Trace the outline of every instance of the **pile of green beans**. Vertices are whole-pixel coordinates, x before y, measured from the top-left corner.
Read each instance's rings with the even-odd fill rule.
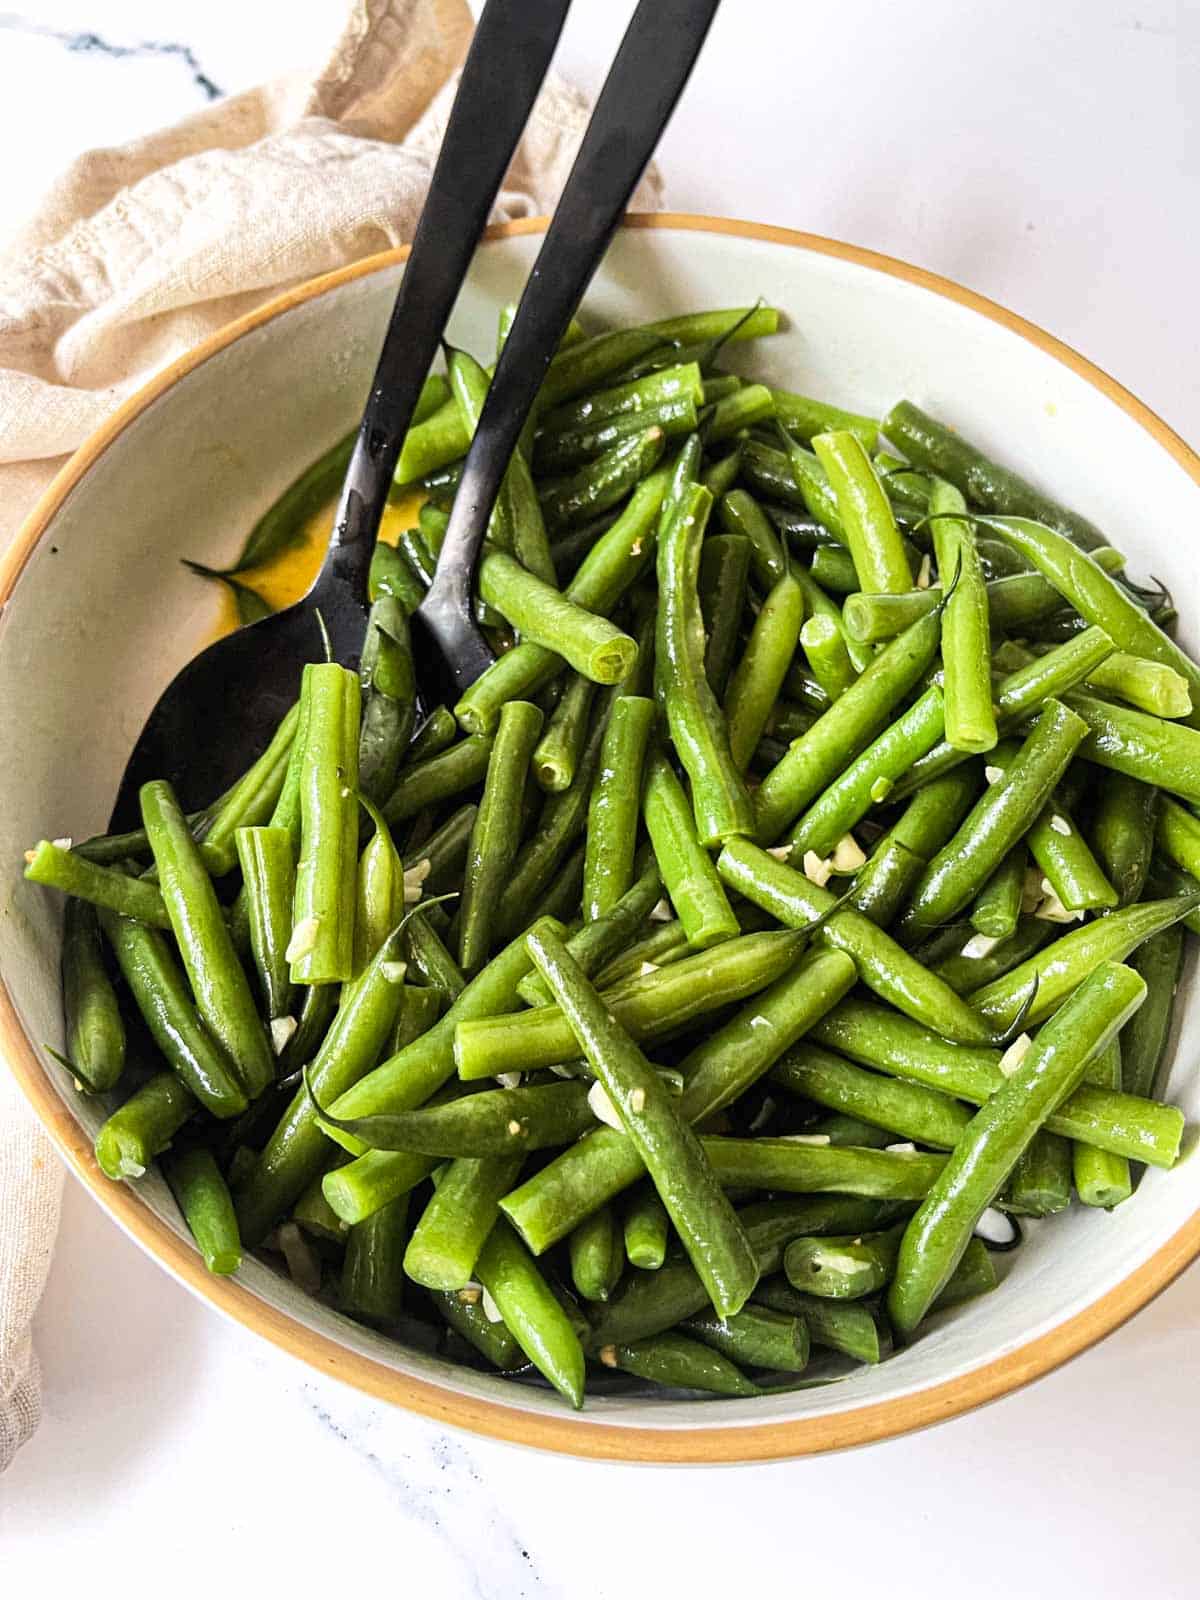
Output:
[[[778,314],[762,305],[565,338],[504,481],[478,574],[477,613],[497,660],[456,704],[422,708],[408,622],[434,571],[459,470],[491,381],[488,366],[452,349],[446,378],[429,379],[396,479],[428,495],[411,530],[375,551],[361,672],[315,663],[268,749],[231,789],[189,817],[165,781],[142,789],[143,828],[117,838],[40,840],[26,855],[26,879],[65,894],[63,1063],[80,1092],[106,1098],[95,1158],[113,1181],[137,1181],[157,1157],[209,1269],[231,1274],[252,1249],[348,1316],[477,1368],[552,1385],[568,1404],[641,1385],[739,1399],[791,1381],[848,1376],[999,1282],[991,1208],[1044,1218],[1071,1205],[1112,1211],[1179,1158],[1184,1118],[1161,1094],[1185,939],[1200,926],[1200,670],[1159,625],[1170,605],[1136,586],[1095,526],[906,401],[882,419],[721,370],[725,347],[776,332]],[[344,466],[346,441],[311,466],[257,524],[230,575],[287,549]]]

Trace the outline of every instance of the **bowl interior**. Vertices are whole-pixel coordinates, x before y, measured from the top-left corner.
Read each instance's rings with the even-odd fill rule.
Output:
[[[103,827],[128,750],[162,685],[213,634],[219,600],[179,564],[184,555],[217,565],[233,557],[251,523],[302,467],[355,423],[400,268],[391,265],[302,300],[203,359],[133,417],[100,452],[51,518],[0,618],[0,748],[5,749],[0,847],[10,864],[40,835],[82,837]],[[834,253],[761,238],[667,226],[622,231],[584,307],[596,324],[635,321],[704,306],[746,304],[761,295],[786,310],[789,330],[739,358],[774,382],[880,414],[902,395],[923,403],[1100,523],[1137,574],[1153,573],[1175,592],[1182,642],[1195,649],[1193,528],[1200,517],[1200,488],[1183,465],[1129,412],[1045,347],[931,288]],[[806,1448],[804,1424],[904,1397],[979,1371],[1099,1303],[1177,1232],[1200,1207],[1200,1167],[1185,1159],[1172,1174],[1149,1171],[1135,1199],[1111,1215],[1078,1208],[1031,1233],[997,1293],[939,1319],[914,1347],[837,1385],[739,1403],[601,1397],[573,1422],[574,1429],[740,1429],[751,1423],[796,1423],[795,1448]],[[388,1371],[426,1381],[448,1397],[507,1407],[518,1436],[533,1414],[562,1415],[557,1399],[400,1348],[311,1301],[253,1259],[240,1275],[268,1318],[283,1316],[377,1362],[385,1390]],[[0,970],[29,1040],[61,1044],[58,901],[22,882],[14,868],[0,886]],[[480,353],[493,348],[497,306],[519,294],[540,240],[518,232],[481,248],[449,329],[452,340]],[[1197,1119],[1195,999],[1184,984],[1168,1093]],[[73,1116],[91,1134],[106,1108],[75,1093],[68,1077],[47,1056],[41,1066]],[[150,1175],[137,1188],[142,1203],[182,1237],[175,1206],[159,1177]]]

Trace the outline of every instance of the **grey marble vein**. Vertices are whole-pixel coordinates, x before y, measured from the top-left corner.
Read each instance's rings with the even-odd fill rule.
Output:
[[[131,44],[117,44],[89,30],[76,31],[55,29],[28,17],[4,12],[0,17],[0,29],[55,40],[72,53],[93,53],[115,59],[138,58],[176,58],[187,68],[193,83],[210,102],[223,96],[224,92],[207,73],[190,47],[180,42],[156,41],[141,41]]]
[[[437,1429],[435,1425],[375,1403],[307,1382],[298,1386],[305,1404],[326,1432],[367,1463],[391,1492],[398,1511],[436,1535],[462,1577],[459,1593],[485,1600],[556,1600],[559,1585],[548,1586],[538,1573],[533,1550],[502,1507],[465,1441]]]

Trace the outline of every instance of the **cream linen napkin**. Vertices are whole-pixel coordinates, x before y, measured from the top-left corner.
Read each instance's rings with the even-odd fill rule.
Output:
[[[0,260],[0,541],[6,542],[63,460],[122,400],[185,349],[285,286],[408,240],[417,218],[473,24],[464,0],[352,0],[345,27],[328,62],[316,76],[287,78],[217,104],[175,126],[116,149],[92,151],[74,162]],[[51,1149],[21,1105],[7,1071],[0,1068],[0,1472],[37,1425],[41,1397],[29,1326],[49,1270],[62,1178]],[[554,78],[546,86],[494,210],[498,220],[551,210],[582,133],[587,107],[577,92]],[[661,204],[659,180],[650,172],[634,196],[635,209]]]

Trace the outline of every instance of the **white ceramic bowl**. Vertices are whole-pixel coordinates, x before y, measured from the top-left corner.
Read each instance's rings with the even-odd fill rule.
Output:
[[[215,599],[180,566],[181,555],[219,564],[233,556],[248,527],[297,472],[355,422],[403,259],[388,255],[301,287],[210,339],[155,380],[79,451],[44,498],[0,567],[0,699],[2,899],[0,1033],[9,1062],[65,1156],[102,1205],[169,1270],[217,1307],[308,1361],[372,1393],[469,1429],[582,1455],[669,1461],[749,1460],[794,1455],[888,1436],[957,1413],[1043,1373],[1109,1331],[1165,1285],[1200,1249],[1200,1164],[1148,1172],[1135,1198],[1111,1216],[1078,1207],[1032,1234],[997,1292],[938,1320],[914,1347],[837,1385],[746,1402],[597,1399],[573,1416],[554,1397],[406,1351],[309,1300],[254,1259],[231,1281],[206,1275],[158,1176],[127,1187],[105,1181],[91,1158],[91,1138],[103,1114],[37,1046],[61,1041],[58,900],[20,880],[21,851],[40,835],[84,836],[102,828],[129,748],[160,689],[214,631]],[[787,311],[789,331],[753,349],[754,370],[773,381],[880,415],[896,398],[912,396],[1096,520],[1140,573],[1152,572],[1175,592],[1184,643],[1199,647],[1192,531],[1200,521],[1200,462],[1154,416],[1081,358],[1011,314],[924,272],[845,246],[769,228],[691,217],[635,218],[618,236],[586,304],[592,318],[621,323],[763,297]],[[516,296],[535,257],[542,222],[500,228],[479,252],[450,329],[453,341],[481,351],[492,346],[497,305]],[[1193,1000],[1186,994],[1169,1090],[1193,1119],[1200,1117]]]

